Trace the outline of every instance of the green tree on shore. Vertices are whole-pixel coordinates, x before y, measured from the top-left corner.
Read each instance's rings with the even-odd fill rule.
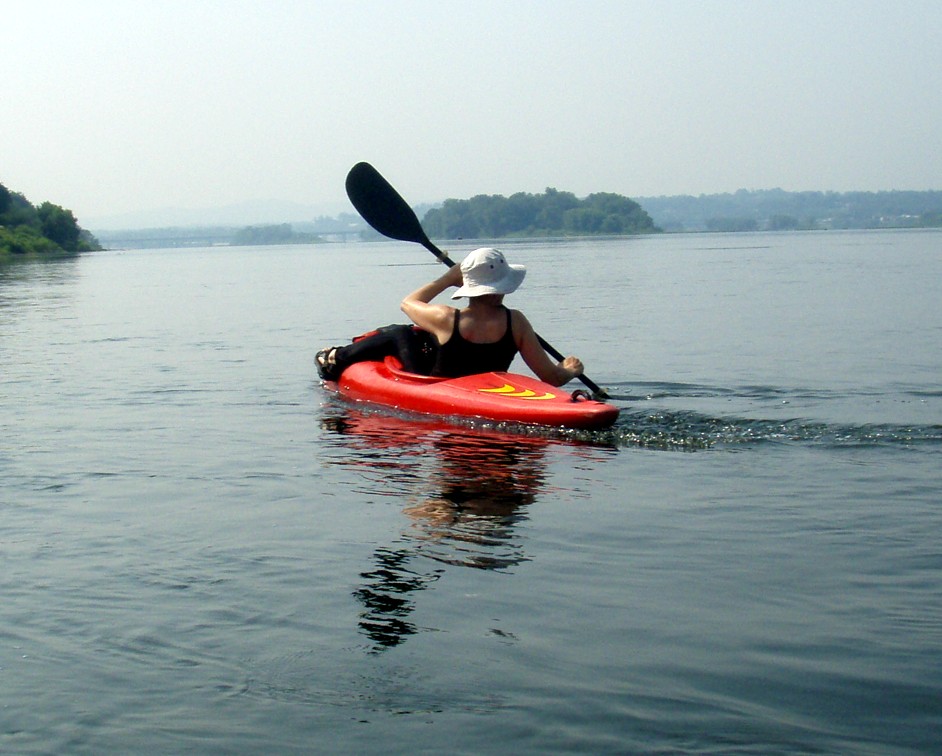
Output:
[[[548,188],[540,195],[518,193],[505,197],[498,195],[478,195],[466,200],[449,199],[439,208],[433,208],[425,214],[422,224],[430,236],[447,239],[466,238],[495,238],[511,236],[544,236],[609,235],[653,233],[658,231],[650,217],[637,203],[627,197],[610,193],[595,193],[581,200],[571,193]]]
[[[76,253],[100,248],[96,239],[88,232],[82,229],[71,211],[47,201],[38,207],[33,206],[22,194],[10,191],[0,183],[0,259],[13,256],[46,255],[61,253]]]

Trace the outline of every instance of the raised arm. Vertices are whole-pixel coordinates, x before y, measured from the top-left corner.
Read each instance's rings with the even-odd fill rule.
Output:
[[[440,343],[447,341],[453,329],[454,317],[454,308],[446,305],[430,303],[434,298],[451,287],[459,287],[462,283],[462,275],[459,266],[455,265],[447,270],[442,276],[420,287],[405,297],[401,303],[401,309],[417,326],[435,335]]]
[[[555,386],[561,386],[583,373],[584,368],[582,362],[574,356],[568,356],[558,363],[551,360],[540,344],[534,330],[528,320],[520,311],[514,310],[512,314],[513,331],[516,343],[522,357],[527,365],[534,373],[538,377],[545,382]]]

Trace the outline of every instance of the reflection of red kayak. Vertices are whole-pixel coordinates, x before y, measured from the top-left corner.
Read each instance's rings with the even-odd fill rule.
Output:
[[[478,418],[503,422],[534,424],[584,429],[604,428],[614,424],[619,412],[616,406],[586,398],[582,392],[572,394],[531,377],[505,372],[492,372],[457,378],[430,377],[402,371],[394,358],[388,357],[384,362],[372,361],[356,363],[345,368],[338,382],[339,393],[347,399],[372,403],[412,412],[449,417]]]

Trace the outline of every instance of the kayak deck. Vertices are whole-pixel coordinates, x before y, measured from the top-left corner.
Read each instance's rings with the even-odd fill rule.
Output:
[[[620,410],[613,405],[589,399],[583,392],[570,393],[531,377],[505,372],[491,372],[456,378],[434,377],[405,372],[396,358],[388,357],[383,361],[369,361],[353,364],[344,370],[337,384],[339,393],[349,400],[373,403],[411,412],[441,416],[478,418],[497,421],[585,429],[604,428],[614,424]]]

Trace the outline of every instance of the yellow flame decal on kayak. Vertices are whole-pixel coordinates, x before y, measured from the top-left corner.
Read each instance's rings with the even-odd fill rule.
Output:
[[[554,399],[556,395],[548,392],[541,395],[530,389],[525,389],[519,390],[515,387],[509,384],[505,384],[498,388],[482,388],[478,391],[497,394],[504,396],[533,400],[543,400]]]

